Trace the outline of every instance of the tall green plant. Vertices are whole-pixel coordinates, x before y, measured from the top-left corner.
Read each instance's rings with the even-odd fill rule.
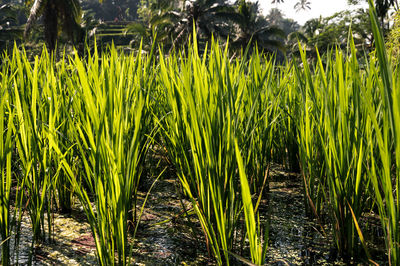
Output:
[[[32,223],[33,237],[32,248],[35,243],[45,239],[45,215],[47,210],[48,237],[51,238],[51,214],[52,206],[51,201],[53,193],[51,187],[59,172],[60,167],[52,164],[54,157],[61,153],[54,139],[56,132],[55,115],[53,91],[56,82],[53,69],[53,61],[45,50],[41,57],[35,57],[33,68],[26,55],[15,48],[11,65],[16,74],[12,80],[12,100],[15,111],[15,127],[13,127],[14,133],[16,137],[16,145],[19,157],[23,180],[28,212]]]
[[[11,221],[11,208],[10,210],[11,202],[12,170],[13,135],[13,112],[10,103],[10,96],[8,92],[8,75],[6,68],[3,68],[1,73],[2,77],[0,84],[0,219],[1,253],[1,264],[5,266],[10,265],[10,248],[11,230],[12,226]],[[16,200],[16,205],[19,203]]]
[[[240,178],[241,191],[243,207],[244,214],[245,218],[247,235],[249,240],[250,250],[252,262],[258,265],[262,265],[265,263],[265,259],[268,245],[268,231],[267,229],[263,239],[261,238],[260,219],[258,215],[257,223],[255,218],[256,212],[253,206],[251,194],[247,177],[245,171],[243,161],[241,156],[239,147],[236,140],[235,142],[235,148],[239,174]]]
[[[366,208],[369,183],[365,161],[369,161],[368,144],[365,140],[369,133],[369,121],[359,93],[359,88],[364,86],[356,57],[354,42],[350,42],[350,56],[344,56],[342,51],[338,49],[333,53],[327,53],[327,65],[325,69],[317,51],[318,59],[314,75],[310,70],[305,53],[300,46],[300,52],[304,68],[304,72],[296,74],[300,80],[299,85],[304,106],[301,121],[305,121],[306,125],[299,125],[301,137],[299,137],[305,181],[306,195],[315,214],[319,215],[321,211],[321,202],[328,206],[334,234],[336,245],[342,255],[353,256],[357,253],[359,235],[356,226],[363,212]],[[322,150],[314,150],[318,147]],[[310,175],[315,174],[317,178]]]
[[[73,62],[78,74],[71,82],[70,93],[75,94],[73,112],[79,119],[75,125],[75,140],[83,166],[84,183],[87,187],[81,185],[80,179],[67,162],[63,162],[64,167],[83,206],[90,224],[95,239],[99,265],[128,264],[129,250],[128,232],[129,224],[133,222],[130,214],[133,210],[134,200],[137,192],[147,145],[147,137],[151,132],[150,124],[149,99],[146,89],[150,86],[152,71],[152,56],[147,57],[118,54],[115,48],[111,48],[109,53],[100,58],[96,49],[93,56],[90,56],[86,65],[77,55]],[[94,206],[92,206],[92,198],[88,195],[94,195]]]
[[[195,35],[193,42],[189,47],[187,58],[182,54],[178,55],[174,54],[167,59],[160,55],[160,82],[165,93],[166,108],[159,123],[162,127],[169,156],[178,170],[178,176],[185,193],[190,200],[199,219],[209,252],[214,256],[218,264],[230,264],[229,253],[233,253],[239,244],[235,234],[242,216],[243,203],[239,196],[240,186],[234,140],[238,138],[243,154],[245,167],[249,167],[250,186],[255,194],[260,197],[266,170],[269,160],[271,142],[269,138],[272,130],[271,123],[274,119],[274,104],[269,93],[273,89],[269,87],[273,72],[271,60],[264,65],[256,55],[247,60],[247,51],[242,60],[229,61],[227,45],[223,51],[216,42],[212,42],[210,50],[206,49],[203,55],[199,55]]]
[[[368,87],[363,91],[366,104],[373,125],[374,133],[374,137],[370,141],[376,143],[376,147],[370,149],[371,157],[371,172],[370,176],[374,189],[376,201],[385,237],[386,246],[388,253],[390,265],[398,265],[400,260],[400,233],[399,229],[400,213],[400,191],[400,119],[399,115],[400,107],[400,79],[397,71],[393,71],[385,49],[383,36],[372,1],[369,1],[371,22],[375,39],[376,50],[376,54],[379,65],[378,69],[374,68],[373,61],[370,65],[373,72],[379,73],[381,79],[375,82],[372,80],[368,83]],[[382,102],[376,105],[374,97],[379,96]],[[373,93],[376,85],[377,94]]]

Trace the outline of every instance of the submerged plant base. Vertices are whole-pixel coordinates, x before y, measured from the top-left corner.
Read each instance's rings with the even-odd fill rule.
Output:
[[[212,260],[208,258],[202,234],[197,237],[193,236],[188,220],[184,216],[180,200],[176,192],[175,184],[176,180],[172,179],[163,179],[158,182],[153,189],[148,199],[135,240],[133,256],[133,260],[139,264],[152,265],[179,265],[183,264],[194,265],[203,265],[212,264]],[[183,200],[186,209],[190,208],[190,201]],[[193,221],[197,218],[192,214],[190,218]]]
[[[278,264],[287,262],[290,265],[323,265],[342,264],[341,261],[336,261],[336,256],[332,257],[332,242],[320,232],[320,225],[306,215],[302,190],[302,185],[299,178],[295,176],[291,176],[283,170],[275,169],[272,182],[270,182],[269,203],[271,221],[270,238],[268,253],[269,262],[275,262]]]
[[[270,223],[270,241],[267,255],[270,264],[283,265],[366,265],[370,264],[365,259],[359,258],[350,258],[346,260],[340,258],[333,241],[332,234],[329,227],[324,226],[325,236],[321,231],[321,225],[314,219],[306,215],[304,203],[303,187],[299,176],[287,172],[282,168],[275,166],[271,174],[273,179],[270,183],[269,201]],[[383,235],[376,234],[379,227],[379,217],[373,217],[371,214],[364,217],[362,223],[364,228],[368,228],[364,233],[370,243],[369,248],[373,260],[380,265],[387,265],[387,257],[385,254],[385,248],[383,240]]]
[[[270,219],[270,239],[267,254],[267,265],[347,265],[337,256],[332,241],[329,237],[330,233],[326,227],[328,237],[324,237],[319,231],[320,225],[306,215],[304,205],[301,182],[298,177],[282,170],[279,166],[275,166],[271,173],[270,191],[260,206],[260,219]],[[194,237],[187,219],[183,214],[181,204],[175,188],[175,179],[169,178],[159,181],[155,186],[150,195],[145,208],[133,248],[133,261],[135,265],[212,265],[216,264],[208,256],[202,234]],[[70,215],[54,214],[54,237],[53,241],[40,244],[35,249],[34,265],[96,265],[95,246],[89,225],[82,210],[76,207]],[[28,219],[24,217],[21,233],[19,263],[26,264],[28,259],[31,237],[31,230]],[[375,236],[373,242],[379,245],[372,246],[374,259],[381,265],[385,265],[384,244]],[[379,225],[379,221],[372,217],[368,216],[363,223]],[[190,218],[196,227],[198,223],[195,215],[191,215]],[[232,265],[243,265],[238,261],[232,258]],[[365,261],[356,261],[351,264],[365,265]],[[140,192],[139,207],[145,194]],[[186,207],[190,206],[188,201],[182,200]],[[374,228],[372,233],[377,233]]]
[[[51,240],[46,239],[46,241],[35,245],[33,256],[33,265],[95,265],[97,261],[95,254],[95,244],[90,229],[89,224],[85,222],[86,219],[83,212],[78,209],[74,209],[70,215],[63,215],[56,213],[54,215],[53,234]],[[28,216],[24,216],[21,223],[20,239],[18,259],[18,264],[24,265],[28,264],[32,238],[32,230]],[[13,254],[12,263],[16,265],[16,252],[14,249],[14,234],[11,240],[11,254]]]

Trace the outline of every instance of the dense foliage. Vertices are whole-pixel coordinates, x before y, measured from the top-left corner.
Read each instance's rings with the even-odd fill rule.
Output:
[[[363,220],[369,213],[380,217],[388,259],[393,266],[400,263],[400,76],[395,56],[388,56],[380,18],[370,2],[368,31],[363,11],[357,11],[358,27],[354,27],[354,36],[347,30],[352,13],[337,14],[323,22],[315,19],[306,24],[305,38],[316,46],[309,61],[307,44],[298,41],[298,55],[278,66],[274,57],[263,52],[272,41],[280,41],[281,35],[274,39],[264,38],[262,33],[272,34],[272,27],[291,23],[277,16],[265,21],[254,10],[258,7],[239,0],[236,11],[222,1],[195,1],[180,13],[167,4],[150,6],[156,10],[166,9],[154,17],[166,20],[161,24],[151,19],[152,24],[137,49],[130,53],[123,52],[114,46],[102,51],[96,43],[84,50],[84,54],[63,52],[58,59],[43,46],[41,54],[31,57],[16,44],[12,50],[1,55],[0,80],[0,239],[2,265],[16,264],[18,257],[12,257],[11,238],[18,247],[20,224],[25,212],[29,217],[33,234],[30,263],[37,243],[52,238],[52,213],[71,211],[74,199],[78,199],[92,230],[99,265],[131,264],[131,253],[142,210],[137,210],[137,199],[140,182],[151,177],[144,175],[149,159],[155,157],[155,149],[162,152],[174,174],[180,195],[190,201],[190,211],[183,206],[183,211],[193,224],[193,235],[202,235],[210,255],[219,266],[232,264],[232,255],[259,265],[266,263],[268,249],[268,221],[260,218],[266,215],[260,205],[268,188],[270,164],[282,163],[289,169],[300,173],[308,214],[319,221],[321,234],[331,234],[338,253],[347,260],[365,254],[363,262],[374,262],[364,233],[367,226]],[[208,36],[207,32],[221,20],[195,31],[197,22],[218,14],[220,20],[226,14],[236,18],[238,34],[231,42]],[[188,34],[183,50],[173,45],[164,50],[156,35],[160,25],[171,34]],[[365,35],[370,49],[375,48],[374,52],[367,54],[360,42]],[[1,12],[7,11],[6,21],[14,19],[12,10],[2,6]],[[174,28],[167,25],[174,18],[179,24]],[[48,11],[45,4],[36,14]],[[58,19],[63,19],[62,12],[57,10]],[[240,49],[229,49],[241,42]],[[9,28],[0,28],[1,35]],[[332,35],[340,36],[333,41]]]
[[[352,11],[344,11],[327,18],[313,19],[309,21],[302,27],[290,19],[286,19],[278,9],[273,9],[268,15],[261,15],[259,3],[246,0],[231,1],[219,0],[175,1],[155,0],[124,0],[112,1],[84,0],[80,1],[72,0],[57,2],[50,0],[7,0],[7,5],[17,11],[17,18],[6,16],[8,22],[13,21],[8,27],[0,26],[0,36],[22,28],[27,21],[25,38],[23,43],[37,54],[40,50],[36,44],[45,42],[49,50],[54,50],[56,46],[60,47],[74,45],[82,55],[85,44],[92,46],[96,37],[99,47],[105,47],[113,42],[119,47],[126,49],[138,49],[143,38],[142,49],[149,51],[153,42],[163,45],[165,51],[183,48],[187,43],[195,26],[200,49],[204,48],[205,43],[210,41],[212,36],[223,42],[229,37],[231,41],[230,48],[238,53],[250,43],[258,45],[260,52],[277,52],[279,61],[293,53],[297,54],[297,39],[308,46],[311,51],[316,45],[321,53],[336,45],[343,45],[347,43],[350,24],[357,47],[361,46],[368,51],[373,41],[369,25],[368,12],[363,9]],[[294,2],[294,8],[305,14],[312,5],[307,1]],[[380,19],[385,26],[385,30],[389,30],[389,17],[387,12]],[[6,37],[9,43],[20,38],[20,34]],[[315,51],[308,54],[315,57]],[[353,5],[361,1],[351,1]],[[376,5],[381,6],[380,1],[376,1]],[[284,1],[272,1],[276,4]],[[395,3],[389,5],[396,7]]]

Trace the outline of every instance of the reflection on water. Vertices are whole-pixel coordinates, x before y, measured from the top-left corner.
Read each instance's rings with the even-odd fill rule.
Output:
[[[286,173],[278,168],[272,171],[272,179],[269,192],[265,196],[260,207],[260,218],[265,220],[270,219],[270,237],[267,255],[268,265],[347,265],[338,258],[332,243],[331,234],[326,227],[327,237],[318,232],[319,225],[312,219],[306,216],[300,178]],[[188,220],[183,216],[182,206],[176,191],[174,179],[163,179],[156,184],[148,200],[136,238],[133,244],[132,254],[136,265],[214,265],[213,261],[208,257],[203,235],[193,235]],[[95,248],[94,241],[82,210],[77,207],[71,215],[67,216],[55,214],[54,219],[54,240],[37,246],[35,250],[34,265],[96,265]],[[368,222],[371,234],[366,233],[366,238],[376,244],[371,246],[371,254],[380,258],[379,262],[385,264],[385,257],[381,250],[384,245],[378,219],[374,216],[365,218],[364,223]],[[25,265],[28,261],[32,232],[28,218],[23,218],[20,246],[19,263]],[[190,217],[194,226],[198,226],[195,214]],[[140,193],[138,207],[146,194]],[[187,208],[191,205],[183,199],[183,203]],[[237,261],[233,261],[232,265],[241,264]]]
[[[284,170],[277,168],[272,174],[272,182],[270,182],[270,191],[268,195],[269,202],[266,207],[266,211],[270,217],[270,237],[268,253],[269,264],[278,265],[346,265],[350,264],[361,265],[368,265],[364,258],[355,258],[350,262],[346,262],[338,256],[329,226],[324,226],[325,236],[320,232],[321,225],[311,218],[306,215],[303,194],[303,189],[300,177],[295,175],[286,173]],[[373,259],[381,265],[387,264],[387,258],[384,252],[384,242],[382,242],[382,235],[376,234],[377,230],[381,230],[379,221],[376,216],[365,215],[364,219],[359,224],[364,225],[368,222],[368,226],[363,226],[363,233],[369,243],[369,250]]]
[[[332,257],[331,240],[321,234],[318,230],[319,225],[311,219],[307,217],[304,205],[304,199],[301,192],[302,188],[299,182],[288,179],[272,182],[270,184],[269,202],[270,220],[270,237],[268,253],[269,262],[277,261],[276,265],[333,265]],[[333,264],[342,264],[338,261]]]

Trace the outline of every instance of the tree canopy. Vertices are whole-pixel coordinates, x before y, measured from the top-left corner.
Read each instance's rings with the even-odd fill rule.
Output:
[[[287,53],[296,50],[298,39],[310,48],[316,47],[322,52],[335,45],[344,46],[347,41],[351,28],[357,47],[369,48],[373,41],[367,10],[362,9],[340,12],[328,17],[309,20],[303,27],[294,21],[285,17],[279,9],[275,8],[265,15],[261,14],[259,3],[247,0],[181,0],[177,1],[157,0],[2,0],[6,3],[1,10],[2,14],[0,22],[0,49],[4,48],[7,40],[21,38],[21,25],[25,26],[25,41],[37,43],[44,40],[50,50],[54,50],[58,43],[81,44],[96,35],[98,40],[106,44],[112,41],[118,45],[137,49],[143,39],[142,49],[148,50],[153,42],[157,42],[168,50],[185,44],[193,32],[193,28],[196,28],[198,40],[202,43],[209,41],[211,37],[218,38],[224,43],[229,37],[232,49],[241,49],[249,44],[252,46],[257,44],[261,51]],[[382,23],[388,28],[390,26],[387,19],[391,12],[398,9],[398,0],[375,0],[375,4]],[[306,0],[292,0],[293,8],[297,10],[313,8],[311,2]],[[348,0],[348,4],[357,5],[368,0]],[[271,0],[270,4],[281,4],[284,0]],[[41,32],[45,39],[39,38]]]

